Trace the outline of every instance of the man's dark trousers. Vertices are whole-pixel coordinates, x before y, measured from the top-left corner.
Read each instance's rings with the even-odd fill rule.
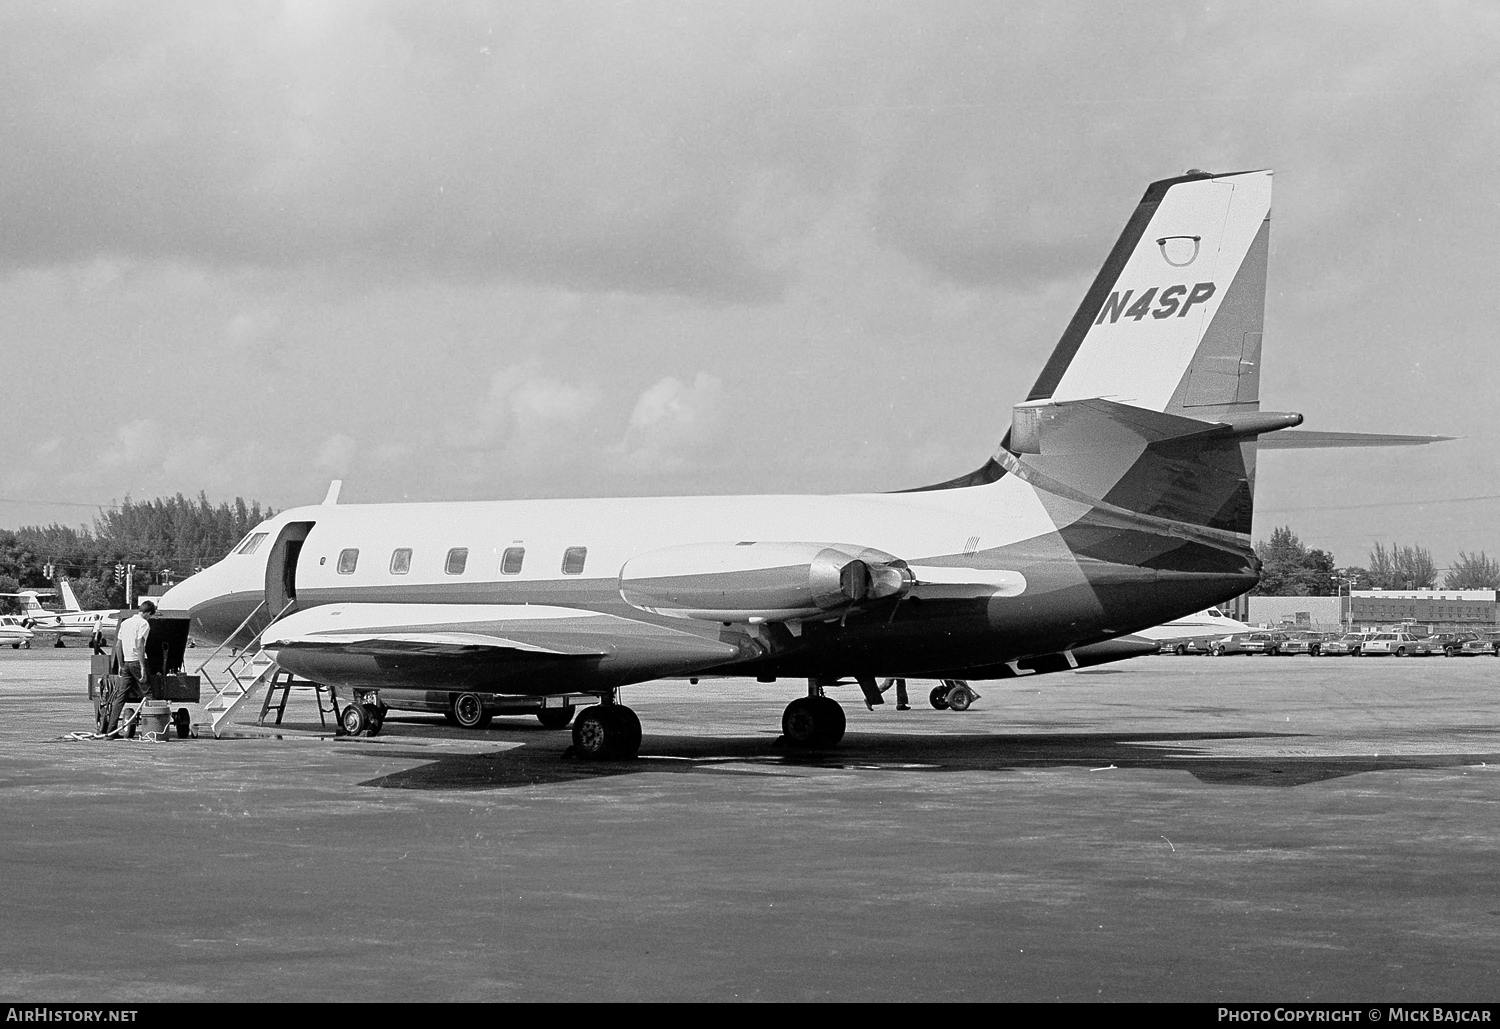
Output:
[[[124,705],[127,701],[138,700],[151,696],[149,689],[145,685],[145,674],[142,661],[120,663],[120,673],[116,678],[116,684],[109,698],[108,713],[103,728],[104,733],[112,732],[118,725]]]

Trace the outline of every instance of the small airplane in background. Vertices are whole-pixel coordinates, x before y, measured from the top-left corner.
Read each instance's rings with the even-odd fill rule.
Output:
[[[1157,642],[1163,651],[1170,650],[1177,654],[1186,654],[1191,650],[1206,654],[1209,642],[1231,635],[1256,631],[1254,627],[1226,615],[1218,608],[1211,608],[1198,613],[1173,620],[1151,628],[1140,630],[1132,635]]]
[[[34,633],[25,626],[23,616],[15,615],[0,615],[0,646],[8,645],[15,649],[30,648]]]
[[[22,611],[18,617],[21,624],[33,632],[54,636],[54,647],[65,647],[64,640],[69,637],[88,639],[99,628],[107,638],[113,636],[118,625],[117,616],[124,609],[82,609],[68,579],[62,579],[59,585],[65,608],[60,612],[45,607],[41,604],[39,591],[28,590],[0,595],[17,598],[21,601]]]

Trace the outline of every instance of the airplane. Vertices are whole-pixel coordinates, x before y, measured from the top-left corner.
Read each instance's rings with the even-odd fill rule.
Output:
[[[83,610],[79,604],[68,579],[61,579],[60,588],[64,600],[65,610],[60,612],[46,608],[41,604],[39,593],[33,589],[0,595],[14,597],[21,601],[22,617],[29,628],[54,636],[54,647],[63,647],[65,637],[89,638],[99,628],[108,636],[112,636],[117,628],[117,617],[124,609],[103,609]]]
[[[807,683],[781,718],[785,746],[825,749],[843,738],[847,718],[829,691],[851,678],[869,695],[876,677],[982,680],[1051,672],[1154,652],[1158,644],[1128,635],[1212,607],[1256,586],[1261,569],[1250,539],[1257,451],[1274,448],[1427,443],[1450,437],[1296,433],[1303,415],[1260,410],[1259,383],[1272,179],[1269,169],[1216,175],[1197,170],[1150,184],[997,448],[977,471],[929,486],[886,493],[339,504],[337,480],[322,504],[287,509],[257,526],[226,557],[161,596],[152,639],[179,663],[188,634],[220,643],[254,634],[279,669],[329,687],[344,702],[339,722],[347,733],[378,732],[388,699],[434,698],[478,711],[498,698],[592,704],[572,717],[572,752],[583,759],[629,759],[641,746],[640,718],[619,700],[622,686],[670,678],[746,677],[773,688],[783,679]]]
[[[0,615],[0,645],[10,645],[13,649],[30,648],[34,633],[24,623],[22,616],[14,615]]]
[[[1170,649],[1179,655],[1187,653],[1191,648],[1206,653],[1208,642],[1231,635],[1256,631],[1255,627],[1226,615],[1216,607],[1136,632],[1134,636],[1154,641],[1161,649]]]

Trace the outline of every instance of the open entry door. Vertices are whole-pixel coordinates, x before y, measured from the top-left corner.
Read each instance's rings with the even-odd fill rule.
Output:
[[[265,575],[265,589],[266,609],[269,616],[273,618],[295,610],[298,559],[303,545],[315,522],[290,522],[282,529],[268,557]]]

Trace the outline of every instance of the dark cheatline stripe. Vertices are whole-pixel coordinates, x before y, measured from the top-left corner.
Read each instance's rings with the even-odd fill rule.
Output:
[[[1117,281],[1120,273],[1134,251],[1157,208],[1169,189],[1178,184],[1212,178],[1212,173],[1196,172],[1155,182],[1149,186],[1061,338],[1028,396],[1029,401],[1050,398],[1076,353],[1105,300]]]

